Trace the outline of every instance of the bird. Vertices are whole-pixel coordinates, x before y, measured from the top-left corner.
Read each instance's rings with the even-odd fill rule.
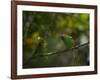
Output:
[[[75,65],[76,61],[75,63],[76,59],[76,53],[75,55],[76,51],[77,50],[74,50],[75,41],[74,41],[73,37],[66,32],[65,32],[63,33],[62,33],[60,37],[61,37],[61,39],[63,42],[65,46],[65,49],[69,51],[70,52],[66,52],[69,54],[70,60],[70,65]]]
[[[61,38],[67,48],[67,49],[71,49],[74,45],[74,39],[71,37],[73,36],[71,36],[66,32],[64,32],[61,36]]]

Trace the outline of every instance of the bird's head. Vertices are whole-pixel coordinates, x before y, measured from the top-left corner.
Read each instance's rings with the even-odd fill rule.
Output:
[[[59,37],[62,39],[63,39],[68,35],[67,32],[65,32]]]

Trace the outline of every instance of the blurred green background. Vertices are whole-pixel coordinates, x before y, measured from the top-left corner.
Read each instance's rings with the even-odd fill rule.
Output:
[[[66,49],[66,47],[62,40],[61,40],[60,36],[65,32],[69,33],[67,34],[73,37],[75,44],[74,46],[81,45],[88,42],[89,40],[89,14],[85,13],[63,13],[45,12],[39,12],[27,11],[23,11],[23,47],[23,68],[34,68],[51,67],[56,67],[73,66],[80,66],[89,65],[89,44],[85,46],[81,47],[77,49],[63,52],[61,52],[58,54],[53,54],[53,52],[58,52],[62,50]]]

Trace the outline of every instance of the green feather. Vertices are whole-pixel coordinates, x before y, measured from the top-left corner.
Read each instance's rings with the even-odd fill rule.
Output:
[[[73,47],[74,41],[72,37],[68,35],[63,37],[65,38],[63,40],[65,44],[67,47],[68,48],[72,48]]]

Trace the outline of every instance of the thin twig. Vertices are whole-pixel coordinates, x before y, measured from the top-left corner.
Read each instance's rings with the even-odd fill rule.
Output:
[[[38,55],[34,57],[34,58],[46,56],[51,56],[52,55],[61,53],[70,51],[76,49],[80,48],[81,47],[86,46],[90,43],[88,42],[80,45],[78,45],[70,49],[66,49],[59,51],[47,53],[46,55]]]
[[[32,55],[32,56],[24,65],[31,61],[33,59],[46,56],[49,56],[62,53],[67,52],[72,50],[77,49],[81,47],[86,46],[90,43],[89,42],[79,45],[76,46],[70,49],[60,50],[62,51],[51,52],[44,55]],[[37,53],[38,48],[36,51]]]

